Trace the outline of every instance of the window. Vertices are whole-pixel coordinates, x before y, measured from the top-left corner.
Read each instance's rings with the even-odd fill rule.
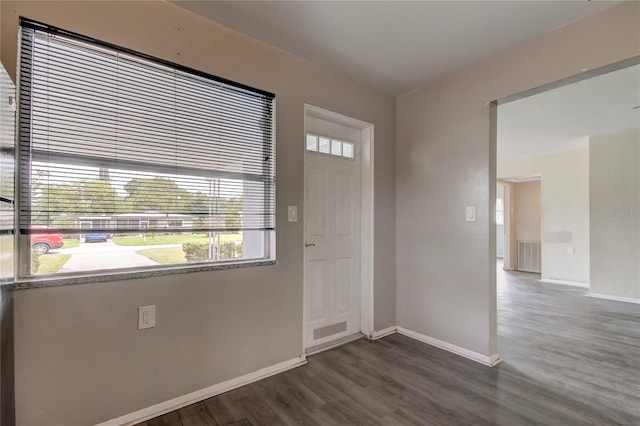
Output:
[[[309,151],[318,152],[346,158],[354,158],[355,155],[354,150],[354,145],[353,143],[316,135],[308,133],[306,136],[306,150]]]
[[[269,258],[269,241],[275,229],[275,180],[274,95],[33,21],[22,19],[19,82],[18,195],[17,215],[21,247],[20,276],[79,272]],[[63,243],[32,251],[24,248],[32,246],[35,235],[61,236]]]
[[[500,225],[504,224],[504,200],[501,198],[497,198],[496,201],[496,225]]]

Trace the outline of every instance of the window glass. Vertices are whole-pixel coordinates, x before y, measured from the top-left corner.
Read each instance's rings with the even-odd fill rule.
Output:
[[[331,142],[331,153],[332,155],[341,156],[342,154],[342,142],[338,140],[333,139]]]
[[[330,152],[330,139],[328,138],[323,137],[319,137],[319,152],[329,154]]]
[[[318,138],[316,135],[308,134],[306,136],[306,149],[310,151],[318,151]]]
[[[354,158],[355,154],[355,148],[354,143],[311,134],[306,134],[306,149],[309,151],[319,152],[325,154],[330,154],[335,156],[339,156],[347,158]]]
[[[354,158],[354,144],[349,142],[343,142],[343,156],[347,158]]]
[[[496,224],[500,225],[504,224],[504,200],[501,198],[497,198],[496,203]]]

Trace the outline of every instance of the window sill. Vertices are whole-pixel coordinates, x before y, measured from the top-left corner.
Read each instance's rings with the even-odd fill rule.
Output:
[[[276,261],[272,259],[255,259],[239,262],[221,263],[201,265],[195,265],[179,267],[167,267],[159,269],[155,269],[119,271],[102,271],[91,274],[82,275],[66,276],[33,277],[21,279],[13,283],[2,285],[2,290],[21,290],[71,285],[101,283],[105,282],[118,281],[179,274],[243,268],[248,267],[275,265]]]

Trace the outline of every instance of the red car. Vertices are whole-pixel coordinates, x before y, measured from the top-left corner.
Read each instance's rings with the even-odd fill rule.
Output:
[[[50,249],[55,249],[60,248],[64,245],[61,234],[30,234],[31,245],[33,250],[40,254],[44,254],[48,253]]]

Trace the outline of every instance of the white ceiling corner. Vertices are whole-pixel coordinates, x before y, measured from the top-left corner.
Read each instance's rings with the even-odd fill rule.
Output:
[[[311,61],[328,67],[380,92],[395,95],[407,93],[433,80],[530,38],[611,6],[615,2],[597,1],[319,1],[211,1],[173,0],[176,5]]]
[[[170,0],[174,4],[211,20],[331,69],[379,92],[394,95],[408,93],[440,77],[536,36],[614,5],[617,1],[560,0],[550,1],[483,1],[226,1]],[[640,118],[640,110],[632,110],[632,106],[640,104],[640,66],[577,83],[500,106],[498,110],[498,159],[502,160],[587,147],[589,135],[614,131],[630,126]]]
[[[640,64],[560,87],[499,106],[497,115],[498,123],[497,143],[498,160],[504,160],[529,157],[554,152],[567,151],[588,147],[589,136],[616,132],[640,127],[640,109],[634,109],[640,102]]]

